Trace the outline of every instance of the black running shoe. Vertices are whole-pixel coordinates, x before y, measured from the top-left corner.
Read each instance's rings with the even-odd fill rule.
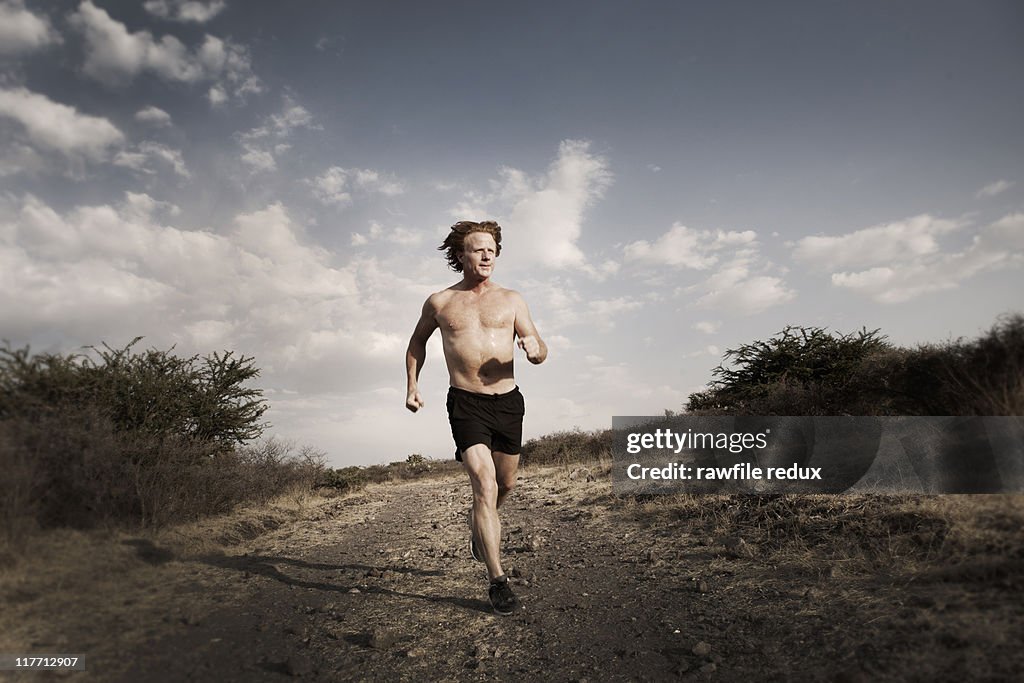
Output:
[[[520,603],[510,588],[507,576],[491,582],[489,589],[489,600],[495,613],[503,615],[511,615],[518,607]]]

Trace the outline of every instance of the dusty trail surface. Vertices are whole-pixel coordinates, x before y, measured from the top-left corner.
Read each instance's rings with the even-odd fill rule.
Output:
[[[143,537],[118,540],[126,556],[90,587],[45,595],[28,593],[10,602],[24,613],[61,609],[47,631],[27,620],[3,639],[4,648],[85,653],[89,672],[57,674],[75,680],[122,681],[447,680],[658,680],[684,678],[723,680],[798,680],[1014,679],[1024,666],[1024,606],[1020,562],[972,579],[911,581],[899,575],[846,574],[831,567],[782,564],[739,538],[715,538],[688,519],[668,514],[645,514],[644,505],[612,498],[608,483],[562,469],[528,470],[502,510],[505,563],[524,608],[509,618],[493,614],[487,602],[485,568],[468,557],[466,515],[470,499],[465,478],[395,483],[330,501],[267,533],[215,552],[173,552]],[[17,673],[18,681],[45,675]]]

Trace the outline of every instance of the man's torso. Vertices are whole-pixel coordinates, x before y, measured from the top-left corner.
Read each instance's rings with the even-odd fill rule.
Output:
[[[482,293],[449,289],[435,295],[436,321],[441,331],[443,347],[451,385],[468,391],[491,394],[504,393],[515,388],[513,365],[515,310],[514,293],[496,285]]]

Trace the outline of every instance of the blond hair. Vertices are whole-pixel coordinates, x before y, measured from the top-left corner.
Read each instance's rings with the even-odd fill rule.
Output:
[[[489,234],[494,238],[496,245],[496,256],[501,254],[501,228],[496,221],[475,222],[471,221],[460,221],[452,226],[449,234],[437,249],[446,252],[445,257],[451,269],[457,272],[463,272],[462,264],[457,256],[464,251],[464,243],[467,236],[475,232],[481,232]]]

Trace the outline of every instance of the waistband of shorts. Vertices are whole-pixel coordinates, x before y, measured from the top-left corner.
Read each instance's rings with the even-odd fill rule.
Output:
[[[489,400],[498,400],[520,392],[520,390],[517,384],[514,389],[504,393],[496,394],[490,394],[474,392],[451,386],[449,388],[449,394],[457,394],[478,399]]]

